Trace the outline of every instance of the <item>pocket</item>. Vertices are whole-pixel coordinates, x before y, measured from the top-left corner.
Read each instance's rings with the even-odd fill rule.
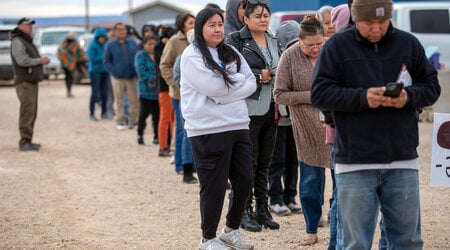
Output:
[[[191,138],[190,142],[196,156],[196,168],[199,169],[211,170],[215,169],[222,159],[223,151],[223,147],[220,146],[224,143],[218,143],[217,140],[214,140],[214,135],[204,135],[196,138]]]

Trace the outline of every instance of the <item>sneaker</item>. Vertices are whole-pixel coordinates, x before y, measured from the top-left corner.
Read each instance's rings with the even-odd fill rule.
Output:
[[[169,163],[170,165],[174,165],[175,163],[174,155],[172,155],[172,156]]]
[[[169,157],[171,156],[170,151],[168,148],[163,148],[165,149],[160,149],[158,155],[160,157]]]
[[[130,130],[137,129],[138,125],[136,124],[131,124],[133,125],[129,125],[128,127]]]
[[[137,143],[140,145],[145,145],[144,142],[143,136],[142,135],[138,135],[137,138]]]
[[[35,144],[30,142],[26,142],[26,143],[20,146],[19,147],[19,151],[39,151],[40,147],[40,144]]]
[[[153,141],[153,145],[158,145],[159,143],[158,139],[154,139]]]
[[[270,208],[271,212],[279,216],[283,216],[287,214],[289,210],[288,207],[286,207],[283,203],[280,207],[280,204],[273,204],[275,205],[270,205]]]
[[[189,175],[184,175],[183,178],[183,182],[187,184],[193,184],[198,183],[198,181],[196,177],[195,177],[191,174]]]
[[[96,115],[90,115],[89,117],[90,121],[98,121],[98,119],[94,116]]]
[[[251,249],[252,250],[254,248],[252,244],[245,240],[245,239],[242,233],[239,229],[233,230],[228,233],[227,234],[223,228],[220,234],[219,239],[224,242],[225,245],[233,249],[242,250],[247,250]]]
[[[199,250],[228,250],[228,247],[220,240],[216,237],[214,238],[209,240],[205,242],[204,243],[202,238],[200,241],[199,246]]]
[[[116,126],[117,130],[122,131],[126,129],[126,126],[121,124],[119,124]]]
[[[302,210],[301,205],[294,203],[289,203],[288,206],[287,206],[290,211],[294,214],[301,214],[302,212]]]

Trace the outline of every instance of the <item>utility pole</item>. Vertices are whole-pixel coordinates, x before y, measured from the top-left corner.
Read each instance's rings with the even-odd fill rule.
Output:
[[[88,33],[90,30],[90,24],[89,7],[89,0],[85,0],[85,28]]]
[[[128,0],[128,24],[133,25],[132,19],[130,17],[130,13],[133,7],[133,0]]]

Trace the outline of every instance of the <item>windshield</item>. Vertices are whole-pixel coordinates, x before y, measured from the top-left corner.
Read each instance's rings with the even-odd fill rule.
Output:
[[[69,32],[70,31],[56,31],[52,32],[44,32],[42,35],[42,45],[59,45],[66,37]],[[80,32],[76,31],[77,35],[83,34],[85,32]]]

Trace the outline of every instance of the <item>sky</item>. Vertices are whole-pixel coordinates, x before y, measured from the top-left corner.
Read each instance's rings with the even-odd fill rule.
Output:
[[[34,18],[39,17],[81,16],[85,16],[85,7],[86,1],[89,1],[89,13],[91,16],[102,15],[121,15],[129,9],[129,3],[131,2],[133,9],[149,3],[154,0],[0,0],[0,18],[17,18],[25,16]],[[225,9],[226,0],[220,0],[161,0],[174,5],[191,10],[193,10],[194,14],[202,8],[208,3],[216,3],[223,9]],[[181,4],[178,2],[185,2]]]

